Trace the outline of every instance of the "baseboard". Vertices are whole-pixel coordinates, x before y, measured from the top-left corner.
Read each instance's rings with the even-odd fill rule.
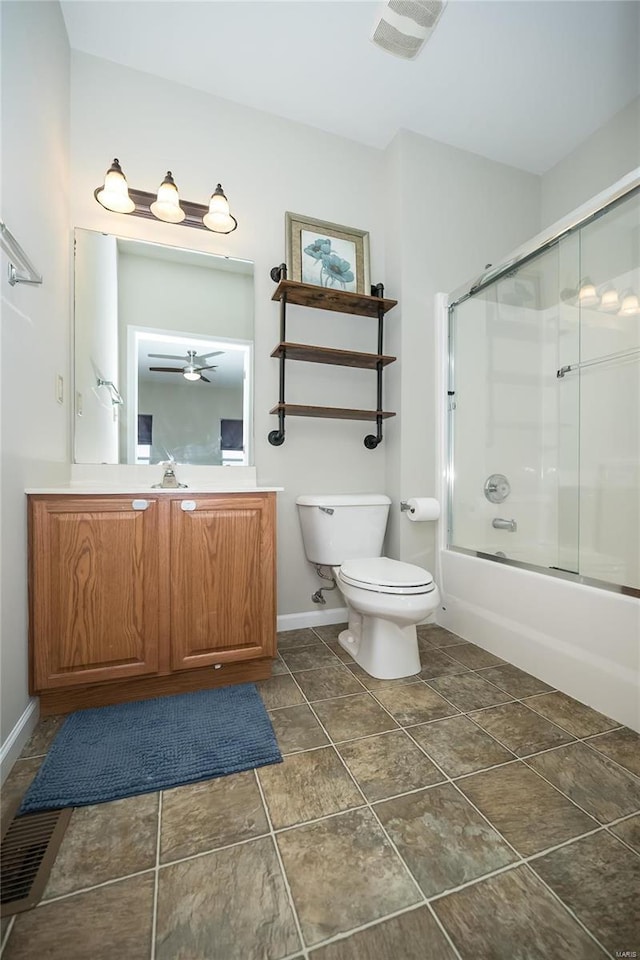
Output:
[[[31,698],[23,713],[11,731],[0,749],[0,784],[4,782],[12,767],[35,728],[39,719],[39,703],[38,698]]]
[[[341,623],[347,621],[347,609],[343,607],[326,610],[315,610],[292,614],[277,615],[277,628],[278,632],[283,631]]]

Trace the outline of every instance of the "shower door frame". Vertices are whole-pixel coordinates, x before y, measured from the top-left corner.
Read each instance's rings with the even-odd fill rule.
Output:
[[[610,187],[520,247],[499,265],[490,267],[479,277],[467,282],[448,295],[439,295],[437,305],[447,318],[443,322],[443,344],[444,357],[441,377],[439,404],[446,399],[441,422],[444,428],[441,440],[443,494],[442,498],[446,503],[446,529],[443,523],[440,548],[541,574],[552,578],[561,579],[640,599],[640,588],[612,583],[568,571],[555,569],[454,545],[451,541],[453,526],[455,408],[455,365],[453,312],[456,307],[509,273],[549,250],[566,237],[599,218],[640,191],[640,166]]]

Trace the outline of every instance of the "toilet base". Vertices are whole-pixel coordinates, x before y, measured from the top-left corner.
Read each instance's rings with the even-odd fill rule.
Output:
[[[348,629],[341,632],[338,637],[339,645],[352,656],[355,662],[374,678],[384,680],[399,679],[415,675],[421,671],[416,625],[401,626],[380,617],[361,615],[349,607],[349,622]]]

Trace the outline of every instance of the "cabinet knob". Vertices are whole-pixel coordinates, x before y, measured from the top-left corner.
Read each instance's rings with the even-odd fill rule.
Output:
[[[194,511],[196,508],[196,502],[193,500],[181,500],[181,509],[184,511]]]
[[[142,511],[147,509],[149,505],[149,501],[145,499],[134,499],[132,502],[132,509],[139,511]]]

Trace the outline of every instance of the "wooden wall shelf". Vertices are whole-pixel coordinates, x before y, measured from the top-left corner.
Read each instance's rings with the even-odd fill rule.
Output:
[[[278,302],[285,294],[287,303],[354,315],[378,318],[381,308],[383,314],[397,305],[397,301],[380,297],[360,294],[288,280],[281,280],[271,299]]]
[[[280,302],[280,342],[270,354],[280,362],[280,377],[279,402],[269,412],[278,416],[279,429],[270,431],[268,441],[276,447],[285,442],[285,416],[295,416],[376,421],[376,434],[367,435],[363,440],[367,449],[374,450],[382,440],[382,420],[396,415],[382,409],[382,370],[397,358],[383,353],[383,325],[385,313],[397,305],[397,301],[384,298],[382,283],[372,288],[372,295],[358,294],[337,289],[306,284],[286,279],[286,264],[271,269],[271,278],[278,283],[272,299]],[[285,365],[287,360],[301,361],[375,370],[377,382],[376,410],[368,410],[285,403]],[[370,353],[306,344],[288,342],[286,338],[286,312],[289,304],[378,319],[377,353]]]
[[[282,412],[289,416],[313,417],[318,418],[343,419],[373,421],[378,418],[387,419],[396,415],[395,413],[378,410],[368,410],[345,408],[305,405],[299,404],[279,403],[270,410],[271,415]]]
[[[396,357],[379,354],[371,354],[317,346],[313,345],[285,342],[278,345],[271,353],[271,357],[328,364],[376,370],[378,362],[385,366],[395,361]]]

